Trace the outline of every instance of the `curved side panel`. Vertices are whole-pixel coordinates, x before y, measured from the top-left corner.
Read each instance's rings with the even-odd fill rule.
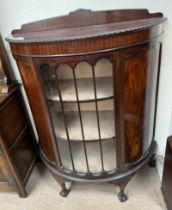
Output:
[[[156,94],[157,78],[159,47],[159,43],[158,45],[149,49],[145,49],[137,53],[134,53],[127,58],[126,57],[124,68],[124,96],[125,112],[124,116],[125,120],[125,150],[126,162],[133,162],[138,160],[148,149],[153,139],[154,131],[154,122],[155,110]]]
[[[144,140],[142,141],[144,142],[143,149],[144,154],[148,149],[150,147],[151,143],[154,139],[155,120],[156,114],[156,104],[157,100],[158,84],[158,77],[160,65],[160,61],[161,45],[162,44],[158,43],[156,45],[149,50],[149,58],[148,62],[149,62],[148,68],[147,79],[147,87],[145,104],[144,121],[144,132],[143,136]]]
[[[55,165],[58,159],[56,156],[56,151],[55,153],[56,147],[54,143],[53,144],[54,135],[53,137],[53,132],[51,127],[51,123],[49,117],[49,115],[47,111],[45,102],[41,87],[39,81],[39,77],[35,74],[37,74],[35,70],[31,59],[27,58],[28,59],[23,59],[17,60],[17,61],[24,85],[26,93],[28,97],[29,102],[34,119],[38,134],[39,138],[39,143],[41,148],[43,152],[50,164]]]
[[[124,81],[124,96],[125,112],[124,116],[125,120],[125,144],[126,152],[125,150],[126,160],[128,162],[132,162],[137,160],[141,157],[142,153],[143,141],[142,137],[143,133],[143,125],[144,109],[144,105],[146,90],[146,80],[148,61],[148,53],[147,51],[143,51],[143,52],[132,55],[132,56],[125,60]]]

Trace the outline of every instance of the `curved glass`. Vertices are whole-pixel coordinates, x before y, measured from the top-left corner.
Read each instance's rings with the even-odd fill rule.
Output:
[[[45,91],[49,109],[51,116],[60,154],[62,165],[66,170],[74,171],[78,173],[101,173],[107,171],[114,171],[116,167],[115,131],[114,108],[114,99],[113,80],[112,73],[113,69],[110,60],[106,58],[102,58],[93,65],[85,61],[73,63],[61,64],[54,69],[44,65],[40,70],[43,78]]]

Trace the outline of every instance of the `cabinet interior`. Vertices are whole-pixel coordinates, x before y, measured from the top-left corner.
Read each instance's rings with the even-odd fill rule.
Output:
[[[59,64],[53,69],[44,64],[40,70],[43,80],[48,105],[60,155],[61,161],[61,167],[70,170],[75,170],[82,173],[92,172],[93,173],[99,173],[105,171],[114,171],[116,167],[116,157],[115,120],[115,115],[114,111],[115,103],[114,99],[113,64],[108,58],[101,58],[94,65],[86,61],[79,62],[74,65],[70,63],[63,64]]]

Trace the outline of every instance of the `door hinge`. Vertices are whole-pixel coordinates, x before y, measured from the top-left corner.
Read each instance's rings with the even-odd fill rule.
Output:
[[[8,180],[8,183],[11,185],[15,185],[16,183],[15,179],[13,178],[12,178]]]

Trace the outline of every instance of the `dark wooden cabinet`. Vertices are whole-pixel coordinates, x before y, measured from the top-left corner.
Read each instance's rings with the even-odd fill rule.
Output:
[[[164,166],[162,182],[162,190],[167,207],[168,210],[171,210],[172,208],[172,202],[171,198],[172,192],[172,186],[171,188],[172,184],[172,136],[168,137],[167,141],[165,157]]]
[[[154,128],[158,74],[160,66],[160,57],[162,45],[163,24],[165,19],[161,13],[150,14],[147,10],[125,10],[103,11],[78,10],[67,15],[23,25],[21,29],[12,31],[12,36],[8,38],[13,55],[18,65],[34,118],[39,138],[39,149],[42,160],[62,187],[61,195],[66,196],[69,192],[65,186],[65,181],[78,181],[88,183],[99,183],[106,182],[120,186],[119,199],[124,202],[127,198],[123,191],[128,182],[138,169],[150,161],[153,163],[153,157],[155,153]]]
[[[19,85],[13,83],[9,84],[9,93],[5,94],[0,94],[0,190],[8,190],[17,191],[21,197],[26,197],[27,194],[25,190],[25,186],[35,163],[37,155],[36,150],[36,142],[33,135],[30,123],[27,116],[19,89]]]

